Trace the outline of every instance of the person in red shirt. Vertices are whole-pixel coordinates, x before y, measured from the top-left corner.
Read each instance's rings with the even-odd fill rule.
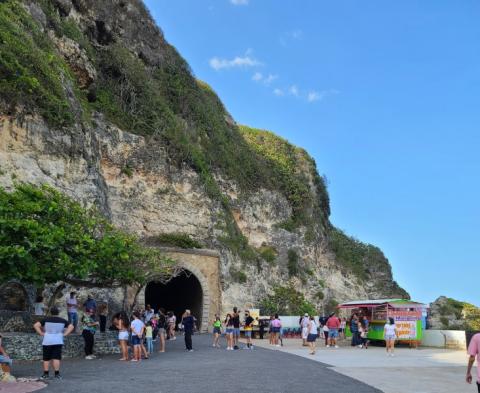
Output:
[[[338,348],[337,341],[337,339],[339,334],[339,330],[341,322],[339,318],[334,314],[336,313],[332,313],[329,317],[326,323],[327,326],[329,330],[329,336],[328,340],[329,344],[328,343],[327,347],[331,347]]]

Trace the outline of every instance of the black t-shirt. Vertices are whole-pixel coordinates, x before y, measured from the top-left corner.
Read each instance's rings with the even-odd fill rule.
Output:
[[[160,328],[166,328],[166,319],[165,315],[161,314],[159,315],[158,326]]]
[[[240,318],[238,314],[235,314],[232,319],[233,321],[233,327],[236,328],[240,328]]]
[[[182,323],[184,327],[184,331],[187,333],[193,333],[194,327],[194,320],[193,316],[190,315],[183,318]]]
[[[245,327],[251,327],[251,326],[254,321],[254,320],[251,316],[247,316],[249,317],[246,317],[245,322]]]

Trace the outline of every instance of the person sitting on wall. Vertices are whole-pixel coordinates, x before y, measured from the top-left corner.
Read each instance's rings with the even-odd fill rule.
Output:
[[[11,372],[12,360],[9,356],[5,350],[2,345],[2,337],[0,334],[0,364],[2,372],[9,375]]]

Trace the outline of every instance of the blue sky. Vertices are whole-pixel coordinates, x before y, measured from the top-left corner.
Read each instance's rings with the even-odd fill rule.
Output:
[[[146,4],[170,43],[186,58],[196,76],[210,84],[239,123],[271,130],[304,148],[315,158],[320,173],[326,175],[329,181],[333,223],[359,239],[379,246],[390,260],[396,280],[407,289],[415,300],[429,302],[442,294],[480,305],[479,263],[480,253],[480,126],[480,3],[476,0],[359,1],[229,0],[147,0]]]

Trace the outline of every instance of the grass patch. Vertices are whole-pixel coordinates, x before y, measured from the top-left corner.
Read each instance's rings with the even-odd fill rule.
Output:
[[[277,250],[273,247],[269,246],[263,246],[258,249],[258,251],[260,255],[267,263],[272,264],[274,263],[278,254]]]
[[[166,246],[170,246],[177,247],[185,249],[199,249],[203,248],[203,245],[197,241],[191,238],[188,234],[182,233],[164,233],[157,236],[155,240],[161,245]]]

